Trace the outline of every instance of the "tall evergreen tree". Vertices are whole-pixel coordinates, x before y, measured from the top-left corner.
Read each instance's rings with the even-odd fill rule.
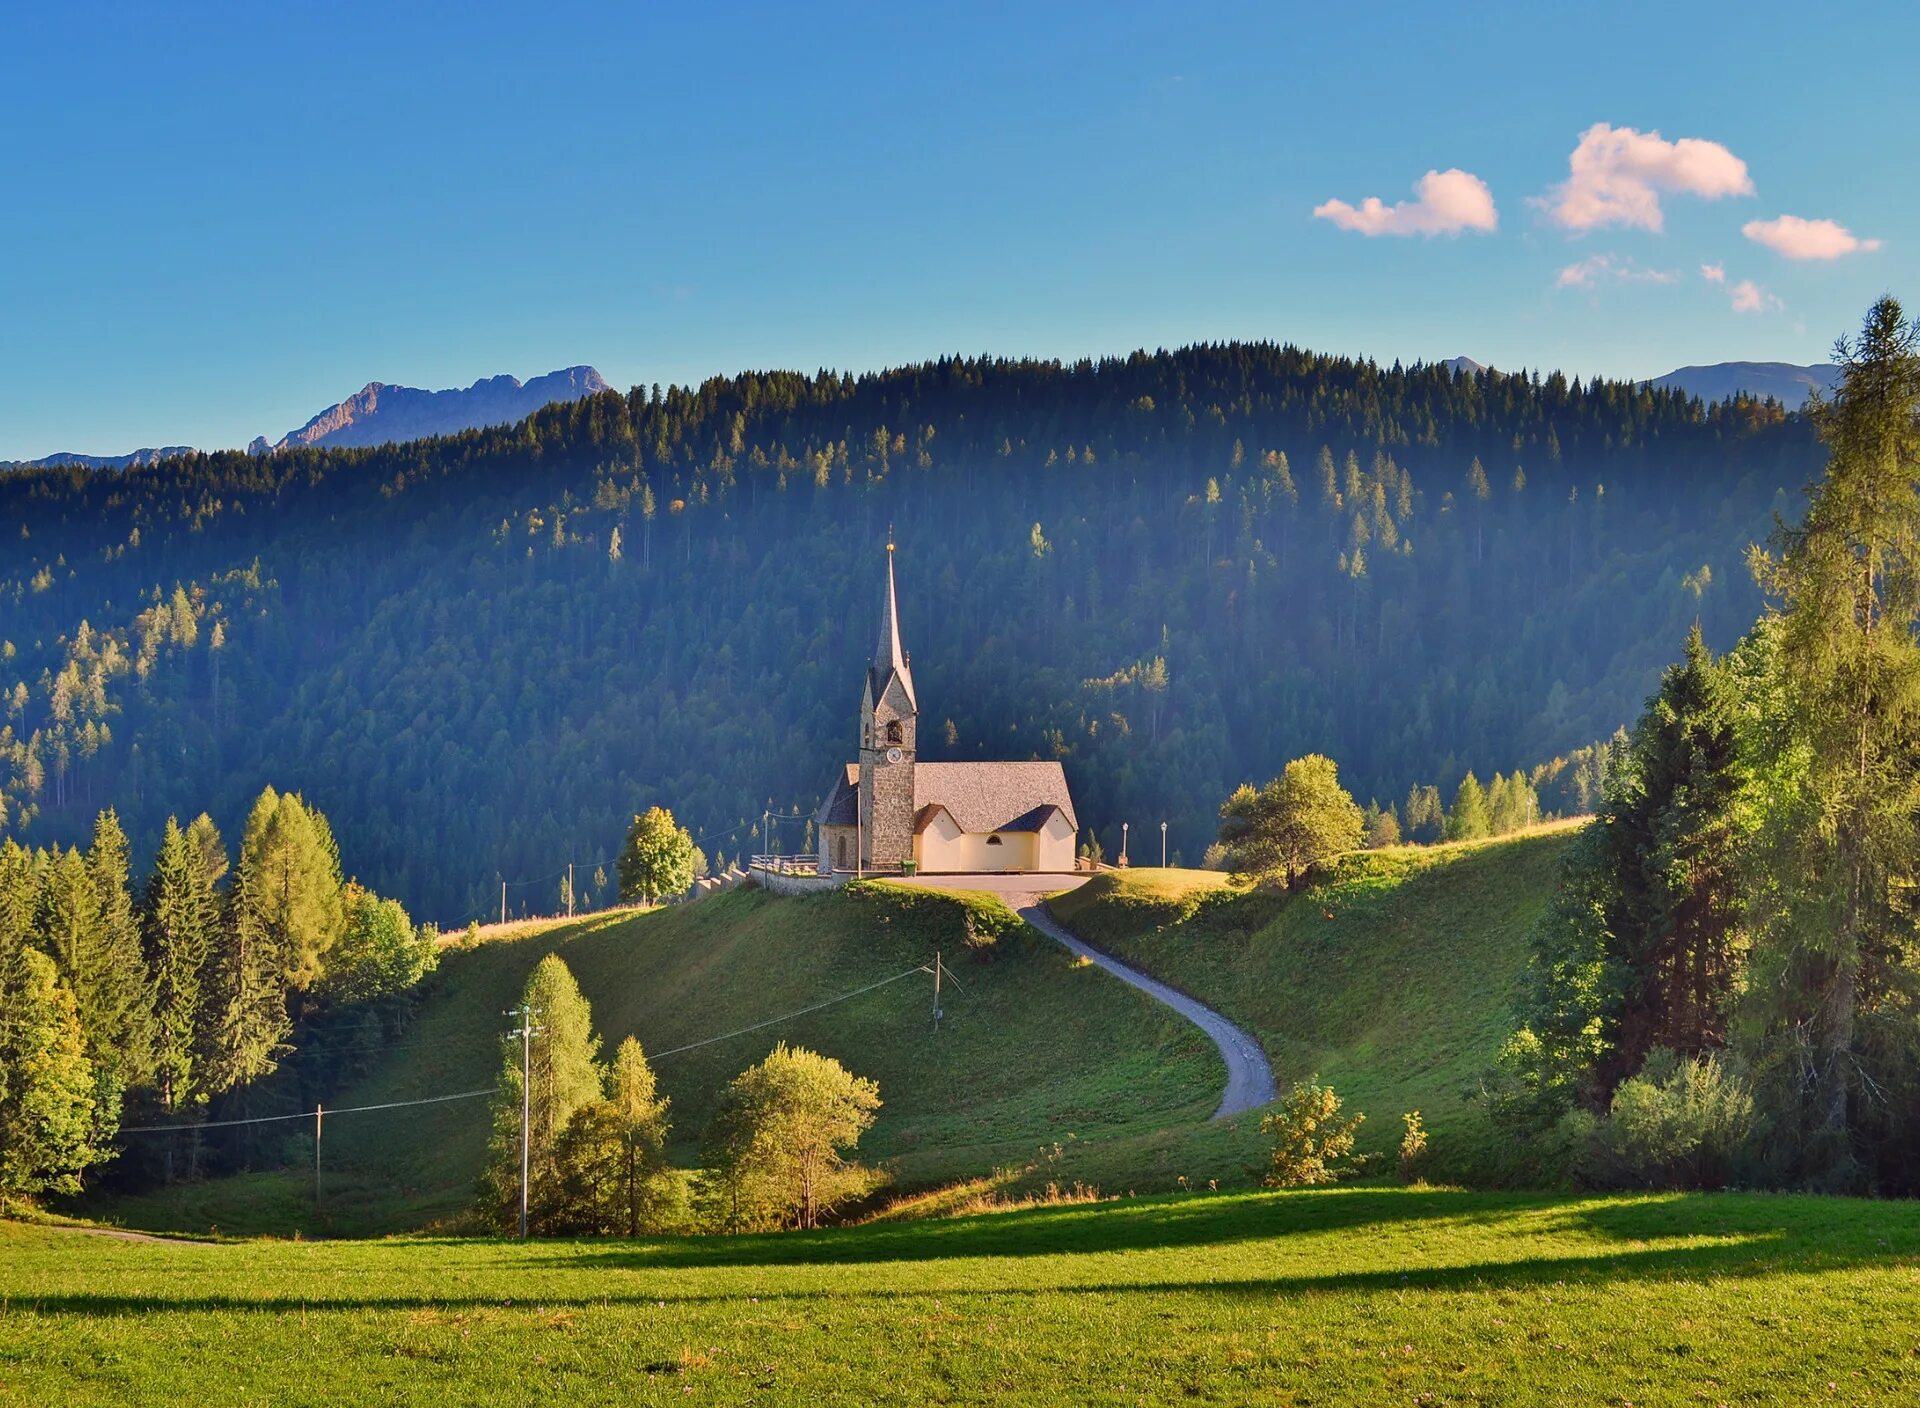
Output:
[[[325,955],[344,931],[343,889],[337,847],[323,816],[307,808],[298,793],[278,794],[271,786],[263,791],[247,819],[235,879],[235,893],[244,894],[253,942],[275,955],[287,987],[302,992],[317,982],[323,972]]]
[[[109,1154],[96,1117],[94,1074],[86,1058],[80,1022],[72,994],[60,981],[55,962],[33,947],[21,947],[0,975],[0,1212],[9,1198],[78,1191],[83,1172]]]
[[[1781,742],[1798,760],[1771,804],[1755,884],[1753,1017],[1777,1134],[1797,1155],[1796,1173],[1822,1186],[1849,1187],[1858,1182],[1857,1135],[1876,1102],[1870,1048],[1894,1049],[1899,1066],[1912,1067],[1920,1041],[1913,1033],[1917,994],[1914,896],[1920,892],[1920,769],[1913,764],[1920,733],[1920,488],[1920,361],[1914,325],[1893,298],[1872,307],[1857,338],[1838,344],[1842,378],[1831,402],[1815,401],[1810,412],[1830,455],[1825,476],[1811,487],[1804,522],[1777,530],[1774,554],[1754,553],[1754,572],[1779,606],[1779,675],[1784,687],[1788,729]]]
[[[1569,856],[1561,892],[1532,935],[1531,985],[1525,1027],[1505,1057],[1540,1101],[1531,1107],[1546,1115],[1577,1098],[1602,1109],[1622,1082],[1636,1075],[1656,1047],[1691,1056],[1722,1045],[1741,945],[1736,855],[1740,843],[1739,802],[1744,774],[1738,759],[1734,692],[1725,667],[1711,658],[1696,624],[1688,635],[1682,660],[1668,668],[1625,745],[1607,770],[1606,794],[1595,822]]]
[[[592,1032],[590,1006],[562,958],[550,953],[537,964],[523,989],[521,1006],[515,1015],[531,1022],[531,1038],[524,1048],[520,1038],[503,1038],[500,1086],[493,1109],[493,1130],[488,1167],[483,1175],[483,1195],[505,1222],[518,1201],[521,1160],[522,1090],[526,1091],[530,1204],[550,1200],[546,1190],[555,1176],[555,1151],[561,1133],[577,1111],[601,1098],[603,1075],[596,1061],[600,1041]]]
[[[206,997],[203,986],[211,944],[210,896],[203,885],[200,859],[176,820],[169,816],[147,885],[142,912],[144,944],[154,987],[156,1085],[162,1107],[169,1112],[184,1110],[203,1101],[206,1093],[202,1046],[206,1014]]]
[[[1446,815],[1445,836],[1448,841],[1461,841],[1481,839],[1491,834],[1492,825],[1486,792],[1472,771],[1468,771],[1457,788],[1452,807]]]
[[[154,994],[143,952],[139,920],[131,883],[130,846],[115,811],[110,807],[97,816],[86,863],[98,907],[95,957],[85,986],[75,986],[88,1036],[90,1060],[112,1070],[129,1090],[150,1084],[154,1067]]]

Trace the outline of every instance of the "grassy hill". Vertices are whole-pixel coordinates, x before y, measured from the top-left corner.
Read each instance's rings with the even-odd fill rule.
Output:
[[[1369,1119],[1360,1134],[1363,1151],[1397,1148],[1403,1112],[1419,1108],[1430,1130],[1435,1172],[1452,1176],[1499,1177],[1508,1163],[1466,1097],[1512,1027],[1512,1008],[1527,959],[1526,936],[1550,896],[1574,828],[1559,825],[1489,842],[1359,853],[1344,858],[1329,877],[1299,896],[1245,891],[1208,872],[1149,870],[1106,873],[1051,905],[1056,915],[1081,936],[1208,1003],[1255,1034],[1267,1049],[1281,1084],[1317,1073]]]
[[[672,1104],[674,1157],[690,1165],[719,1090],[782,1039],[820,1049],[878,1082],[885,1105],[861,1155],[886,1161],[905,1185],[926,1184],[1034,1162],[1042,1144],[1139,1135],[1201,1122],[1216,1104],[1223,1070],[1213,1046],[1191,1026],[1036,934],[995,900],[870,884],[805,899],[780,899],[756,890],[725,892],[693,905],[561,923],[446,953],[413,1027],[371,1074],[326,1102],[340,1108],[490,1087],[501,1068],[500,1036],[531,967],[550,951],[563,956],[587,995],[607,1054],[627,1034],[662,1054],[904,974],[911,975],[844,1002],[658,1060],[658,1077]],[[410,1229],[458,1218],[470,1201],[486,1147],[488,1101],[479,1100],[332,1118],[325,1129],[326,1216],[314,1219],[307,1168],[185,1185],[94,1209],[127,1225],[159,1229],[364,1234]],[[950,970],[940,1031],[931,1029],[932,976],[915,972],[938,948]]]
[[[854,1403],[1215,1404],[1910,1404],[1920,1397],[1920,1204],[1713,1194],[1602,1199],[1358,1187],[1296,1193],[1165,1197],[779,1236],[521,1244],[485,1241],[149,1245],[0,1223],[0,1400],[78,1405],[213,1402],[446,1404]]]

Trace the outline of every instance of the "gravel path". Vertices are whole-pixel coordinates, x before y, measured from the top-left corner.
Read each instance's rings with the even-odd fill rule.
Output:
[[[1277,1099],[1277,1090],[1271,1066],[1258,1041],[1211,1008],[1132,967],[1084,943],[1054,919],[1038,895],[1007,896],[1009,904],[1031,925],[1075,953],[1181,1014],[1203,1030],[1215,1043],[1227,1067],[1228,1077],[1221,1103],[1212,1117],[1217,1120],[1243,1113]]]

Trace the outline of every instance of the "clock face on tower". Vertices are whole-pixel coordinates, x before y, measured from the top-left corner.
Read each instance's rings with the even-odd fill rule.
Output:
[[[898,747],[890,747],[887,751],[885,756],[889,763],[899,763],[903,760],[904,754],[902,749]]]

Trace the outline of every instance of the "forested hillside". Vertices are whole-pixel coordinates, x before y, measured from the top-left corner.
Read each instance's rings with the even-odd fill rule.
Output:
[[[1696,615],[1717,647],[1751,624],[1758,603],[1740,556],[1815,473],[1818,453],[1803,421],[1749,401],[1716,406],[1634,385],[1370,365],[1263,344],[1200,347],[1094,363],[950,360],[865,376],[753,373],[688,389],[639,388],[545,409],[517,427],[375,449],[188,456],[125,471],[45,470],[0,474],[0,795],[7,830],[36,843],[83,840],[100,806],[116,805],[138,850],[151,847],[167,814],[210,808],[229,827],[265,784],[301,792],[351,838],[363,881],[443,924],[494,911],[506,877],[514,910],[552,911],[569,859],[587,892],[634,811],[656,801],[672,808],[716,858],[758,848],[762,809],[808,811],[852,743],[861,672],[878,611],[880,544],[895,525],[905,633],[919,680],[925,758],[1062,757],[1083,819],[1115,851],[1120,823],[1171,821],[1174,850],[1197,861],[1227,791],[1309,750],[1330,753],[1362,799],[1550,761],[1631,719]],[[1545,779],[1545,805],[1564,810],[1591,800],[1593,779],[1569,767]],[[782,850],[804,844],[804,821],[772,838]]]

